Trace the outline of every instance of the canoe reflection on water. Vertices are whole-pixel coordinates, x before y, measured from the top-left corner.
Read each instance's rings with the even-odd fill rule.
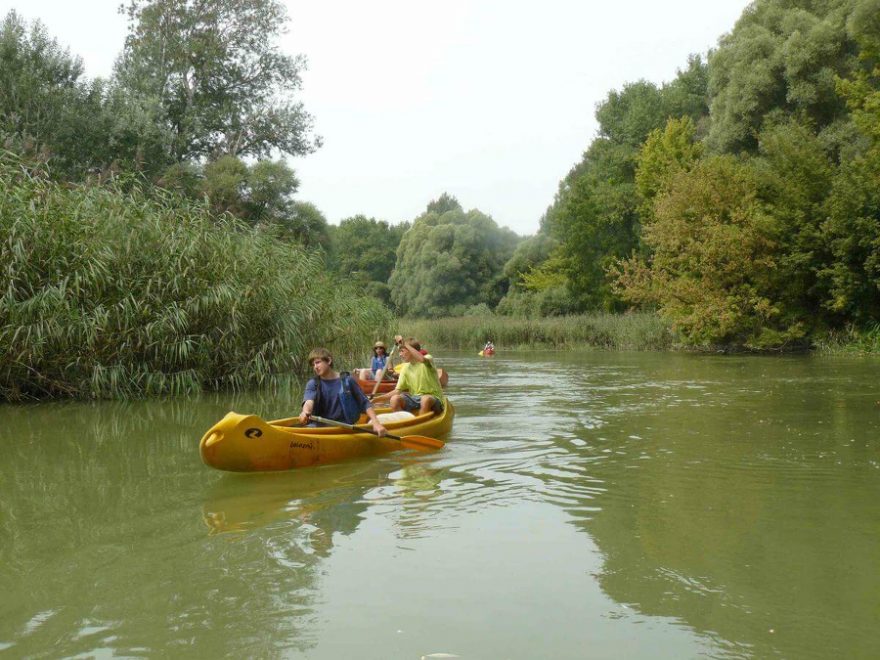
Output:
[[[357,528],[370,501],[399,498],[410,501],[421,500],[427,505],[429,500],[440,494],[440,483],[446,474],[446,470],[429,468],[417,459],[390,461],[367,460],[324,466],[302,471],[243,474],[224,474],[208,492],[202,508],[203,520],[210,534],[242,532],[285,521],[300,525],[314,525],[316,535],[325,535],[327,544],[334,533],[350,534]],[[369,492],[386,487],[387,498],[366,497]],[[410,520],[408,525],[417,524],[415,520]]]
[[[203,505],[203,519],[211,534],[226,532],[238,532],[261,527],[276,521],[287,520],[314,523],[321,512],[333,519],[334,531],[351,532],[356,527],[367,504],[360,501],[364,493],[370,489],[389,482],[388,474],[398,466],[368,461],[332,465],[294,472],[278,472],[247,474],[226,474],[210,489]]]

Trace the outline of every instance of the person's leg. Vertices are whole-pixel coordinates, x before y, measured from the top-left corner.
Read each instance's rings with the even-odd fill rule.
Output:
[[[434,397],[430,395],[422,395],[421,397],[419,414],[421,415],[429,413],[432,409],[434,404]]]
[[[403,399],[401,395],[393,395],[390,400],[390,405],[393,411],[399,411],[404,409]]]
[[[421,409],[421,397],[413,395],[405,391],[401,396],[402,409],[413,413]]]

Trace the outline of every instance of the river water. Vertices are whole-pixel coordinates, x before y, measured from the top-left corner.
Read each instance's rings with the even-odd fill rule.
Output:
[[[877,658],[880,650],[880,361],[871,358],[745,357],[606,352],[504,354],[488,359],[462,353],[437,356],[451,374],[449,392],[458,412],[446,449],[435,453],[400,453],[333,466],[272,474],[228,475],[202,465],[197,448],[200,435],[229,409],[276,418],[296,412],[286,401],[298,393],[215,395],[183,400],[0,406],[0,652],[15,657],[251,657],[416,659],[438,653],[470,658]]]

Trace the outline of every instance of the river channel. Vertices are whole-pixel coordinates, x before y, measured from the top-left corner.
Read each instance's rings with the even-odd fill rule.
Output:
[[[227,474],[205,467],[198,456],[198,439],[228,409],[275,418],[296,413],[300,392],[207,395],[191,399],[0,406],[0,654],[12,657],[209,657],[414,659],[444,653],[465,659],[690,658],[880,658],[880,362],[877,358],[713,356],[663,353],[503,352],[490,359],[460,352],[436,357],[451,374],[448,392],[458,412],[446,448],[436,453],[403,452],[367,460],[281,473]]]

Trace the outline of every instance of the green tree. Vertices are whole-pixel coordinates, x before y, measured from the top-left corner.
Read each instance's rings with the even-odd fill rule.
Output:
[[[151,173],[161,170],[166,165],[163,154],[168,137],[157,124],[149,108],[138,104],[113,85],[99,79],[91,81],[84,78],[81,60],[73,56],[48,34],[39,21],[29,26],[11,11],[0,24],[0,139],[6,146],[32,161],[46,162],[54,178],[79,181],[90,174],[135,170]]]
[[[641,220],[635,177],[640,148],[651,132],[664,126],[669,118],[686,116],[697,124],[707,111],[707,73],[705,64],[697,57],[689,59],[688,69],[679,72],[675,80],[661,87],[644,81],[626,85],[620,92],[612,91],[597,111],[596,116],[600,123],[599,137],[591,143],[581,162],[573,168],[561,184],[555,200],[547,214],[547,226],[561,244],[552,263],[544,267],[544,278],[555,273],[562,273],[567,280],[567,288],[575,299],[576,309],[621,309],[623,304],[605,273],[616,260],[627,256],[640,247]]]
[[[292,100],[291,94],[301,86],[301,73],[306,60],[282,54],[276,43],[288,18],[283,3],[277,0],[130,0],[126,9],[129,20],[129,31],[123,54],[117,65],[116,76],[127,91],[154,104],[161,110],[161,120],[173,135],[169,155],[174,162],[190,159],[217,158],[222,155],[245,156],[266,156],[275,151],[300,156],[314,150],[321,141],[311,136],[312,119],[300,103]]]
[[[650,256],[646,261],[634,256],[614,268],[616,289],[630,302],[655,304],[691,344],[741,345],[763,348],[801,339],[805,332],[802,321],[787,316],[783,301],[779,299],[777,223],[760,202],[757,176],[750,166],[726,155],[702,160],[690,171],[681,171],[673,177],[666,192],[655,197],[654,220],[644,228],[644,240],[650,248]]]
[[[403,235],[410,227],[409,223],[394,225],[361,215],[357,215],[343,220],[339,226],[331,229],[331,262],[335,271],[346,278],[363,286],[365,291],[381,300],[390,306],[391,302],[388,281],[396,263],[396,251]]]
[[[656,129],[650,133],[638,156],[635,177],[636,190],[644,203],[640,210],[642,218],[650,218],[654,198],[665,190],[671,178],[677,173],[691,169],[702,155],[702,144],[695,141],[695,125],[691,117],[670,118],[664,129]]]
[[[190,163],[178,163],[168,168],[159,180],[160,185],[192,199],[206,199],[215,217],[228,213],[251,226],[275,233],[279,239],[298,242],[308,247],[329,248],[329,229],[326,219],[316,206],[308,202],[294,200],[293,196],[297,191],[299,183],[294,171],[283,161],[261,160],[249,165],[238,157],[227,155],[202,166]]]
[[[796,115],[813,123],[820,131],[827,128],[835,133],[839,128],[838,122],[845,111],[844,101],[835,93],[835,78],[850,73],[857,50],[856,44],[846,27],[848,15],[866,0],[758,0],[747,8],[730,33],[721,38],[718,48],[710,55],[711,128],[708,138],[709,148],[715,152],[755,151],[757,147],[757,137],[765,119],[772,113],[782,113],[787,116]]]
[[[462,314],[469,308],[480,303],[494,307],[505,293],[508,282],[503,274],[503,266],[513,253],[518,237],[509,229],[501,228],[488,216],[477,210],[465,212],[454,198],[445,195],[429,205],[428,210],[416,219],[400,241],[395,268],[390,277],[391,298],[402,315],[418,317],[433,317]]]
[[[295,240],[310,248],[320,248],[326,252],[330,246],[329,226],[325,217],[315,204],[305,201],[291,201],[284,216],[280,216],[271,223],[278,229],[281,237],[290,240]]]
[[[849,78],[839,80],[837,88],[852,113],[854,123],[869,146],[843,163],[835,174],[831,192],[825,203],[822,235],[833,257],[819,275],[829,292],[824,306],[839,319],[855,321],[861,325],[876,324],[880,318],[880,0],[859,1],[846,26],[860,45],[859,67]]]

